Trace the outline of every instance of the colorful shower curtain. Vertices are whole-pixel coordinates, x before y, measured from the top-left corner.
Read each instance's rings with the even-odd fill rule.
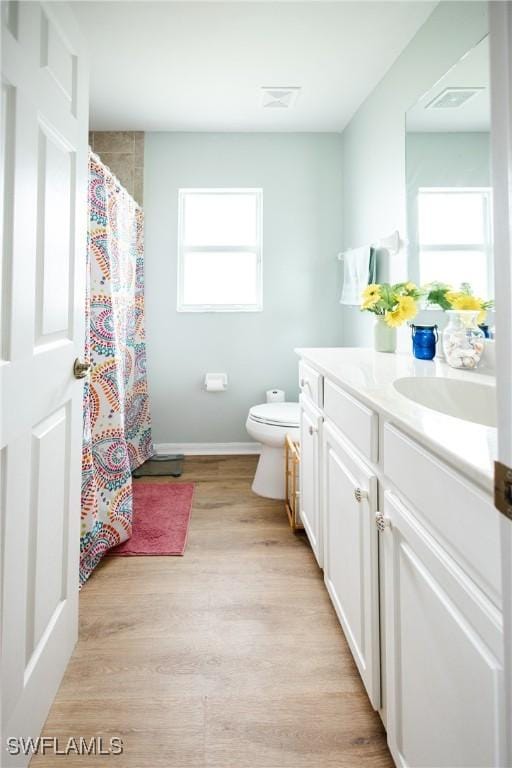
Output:
[[[90,380],[84,386],[84,435],[82,465],[82,499],[80,585],[85,582],[97,564],[109,549],[130,537],[132,528],[132,487],[131,472],[153,454],[147,384],[144,328],[143,237],[143,211],[96,155],[91,154],[89,161],[89,208],[85,359],[92,364]]]

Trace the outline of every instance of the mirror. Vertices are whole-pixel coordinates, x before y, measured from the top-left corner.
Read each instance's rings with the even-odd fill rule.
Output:
[[[449,70],[406,114],[406,159],[408,263],[410,279],[419,284],[440,281],[458,289],[462,283],[468,283],[475,294],[486,299],[493,297],[493,258],[491,232],[492,206],[490,183],[490,139],[489,44],[487,36]]]

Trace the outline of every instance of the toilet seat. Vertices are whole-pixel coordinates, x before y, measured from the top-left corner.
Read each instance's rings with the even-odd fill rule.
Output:
[[[250,408],[249,417],[251,421],[272,426],[288,428],[298,428],[300,420],[300,408],[299,403],[289,402],[282,402],[280,403],[267,403],[254,406]]]

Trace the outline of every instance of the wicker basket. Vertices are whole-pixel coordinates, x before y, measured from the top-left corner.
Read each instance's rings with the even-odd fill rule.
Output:
[[[299,482],[300,460],[300,446],[298,442],[294,442],[288,434],[285,441],[285,469],[286,475],[285,479],[286,487],[286,495],[285,504],[290,525],[293,531],[303,529],[299,512]]]

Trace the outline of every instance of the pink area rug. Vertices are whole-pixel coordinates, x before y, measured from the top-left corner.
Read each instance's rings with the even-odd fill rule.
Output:
[[[108,555],[123,556],[158,556],[183,555],[185,550],[191,513],[194,485],[190,483],[171,483],[133,482],[133,528],[131,538],[111,550]]]

